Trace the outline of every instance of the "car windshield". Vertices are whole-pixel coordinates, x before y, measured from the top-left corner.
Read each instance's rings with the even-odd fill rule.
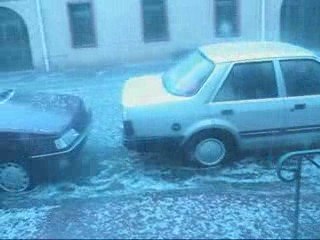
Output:
[[[212,72],[214,68],[214,63],[207,59],[199,50],[189,55],[168,71],[163,75],[163,83],[167,91],[175,95],[182,96],[187,96],[187,97],[195,95],[201,88]]]

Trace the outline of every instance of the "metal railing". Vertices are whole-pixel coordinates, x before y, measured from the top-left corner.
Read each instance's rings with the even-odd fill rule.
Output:
[[[294,200],[295,204],[294,218],[293,233],[293,239],[299,239],[299,231],[300,225],[299,221],[300,213],[301,191],[301,175],[303,168],[303,162],[310,162],[320,170],[320,164],[315,161],[315,157],[320,154],[320,149],[315,150],[303,151],[293,152],[283,155],[279,160],[277,164],[277,174],[280,179],[284,182],[290,183],[295,182],[295,196]]]

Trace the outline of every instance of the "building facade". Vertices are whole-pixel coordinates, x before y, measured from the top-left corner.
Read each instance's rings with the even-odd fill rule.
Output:
[[[171,57],[200,45],[225,41],[260,40],[278,40],[282,39],[299,43],[303,42],[302,34],[313,34],[307,27],[309,22],[300,25],[295,22],[295,15],[307,17],[310,10],[318,11],[320,7],[317,0],[197,0],[0,0],[0,71],[11,71],[27,69],[51,70],[61,68],[91,66],[103,66],[146,61]],[[308,46],[315,45],[320,41],[315,36]]]

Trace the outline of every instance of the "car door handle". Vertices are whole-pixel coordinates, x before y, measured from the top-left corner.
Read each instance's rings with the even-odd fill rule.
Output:
[[[221,113],[223,115],[233,115],[234,113],[235,112],[231,109],[227,109],[229,110],[222,110]]]
[[[298,104],[294,105],[294,108],[290,110],[293,111],[298,110],[302,110],[306,109],[306,104]]]

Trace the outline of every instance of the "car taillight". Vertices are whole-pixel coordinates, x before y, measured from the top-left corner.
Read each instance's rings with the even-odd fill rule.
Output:
[[[125,136],[130,136],[134,135],[134,131],[133,126],[131,121],[125,121],[123,122],[124,132]]]

